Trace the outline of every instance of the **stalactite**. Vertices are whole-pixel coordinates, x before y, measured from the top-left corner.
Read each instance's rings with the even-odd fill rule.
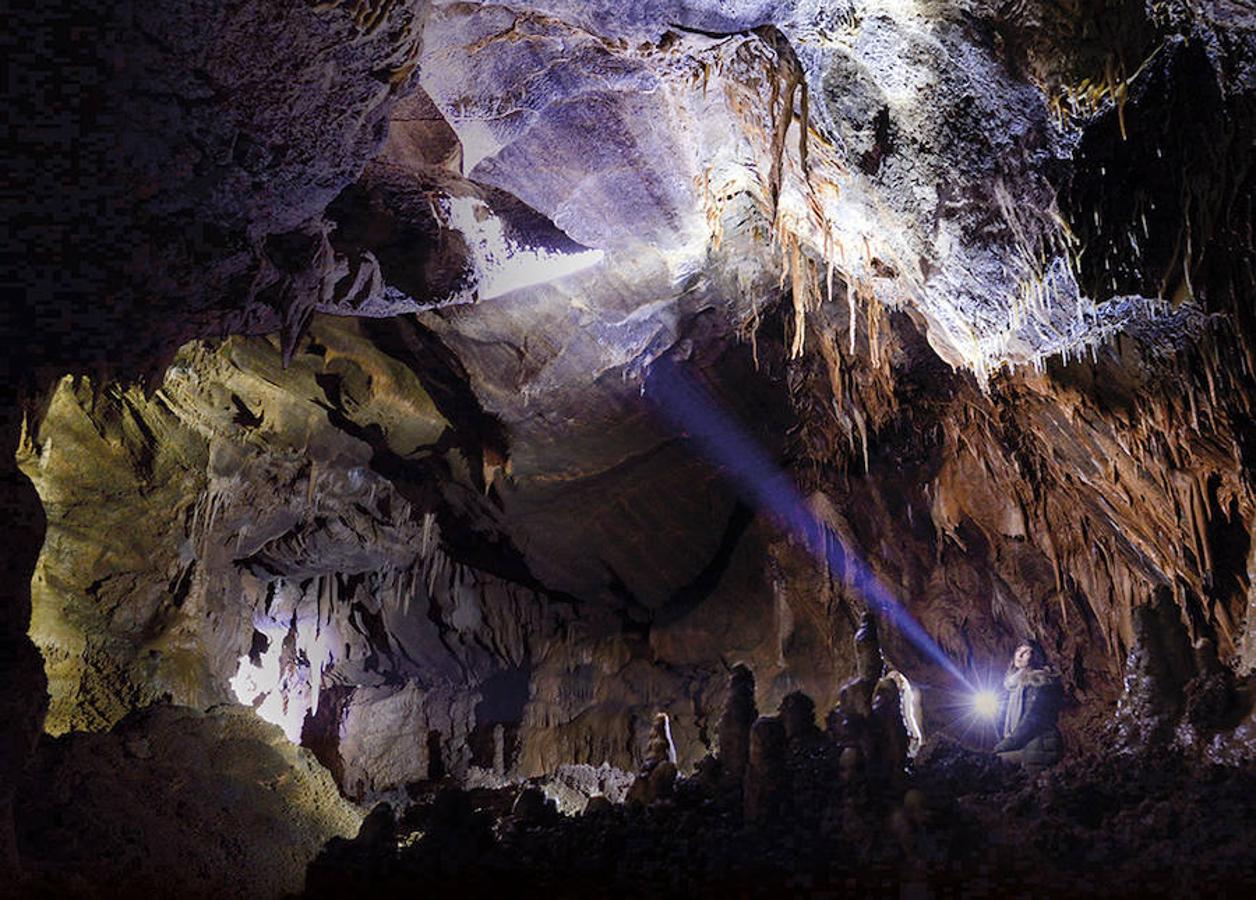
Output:
[[[309,463],[306,496],[306,504],[310,509],[312,514],[317,514],[317,486],[318,478],[316,461],[311,459]]]

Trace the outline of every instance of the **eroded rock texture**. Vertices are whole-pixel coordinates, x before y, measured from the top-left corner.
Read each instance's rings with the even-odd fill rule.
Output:
[[[206,713],[178,707],[157,707],[130,717],[109,734],[77,733],[45,741],[37,762],[19,791],[16,812],[19,824],[18,845],[33,885],[48,895],[124,896],[156,888],[186,896],[276,896],[303,889],[306,865],[329,839],[356,835],[362,814],[339,795],[331,778],[308,751],[293,746],[278,729],[239,707],[220,707]]]
[[[48,730],[107,729],[132,709],[161,700],[196,706],[241,699],[314,749],[351,796],[362,798],[446,775],[465,778],[473,766],[499,776],[544,774],[567,762],[637,767],[655,710],[671,713],[679,757],[687,766],[705,753],[723,696],[722,654],[739,653],[779,674],[766,695],[777,698],[799,683],[825,690],[825,672],[843,664],[812,643],[788,647],[801,634],[832,626],[818,618],[795,623],[787,601],[756,572],[763,546],[780,541],[765,524],[744,537],[751,516],[701,463],[673,450],[697,482],[658,497],[657,465],[604,478],[602,490],[624,492],[620,506],[607,511],[601,535],[570,514],[571,499],[549,488],[533,489],[515,475],[494,419],[469,417],[455,430],[426,390],[419,376],[438,384],[453,374],[397,346],[405,361],[381,352],[353,322],[321,319],[286,370],[276,341],[237,338],[183,350],[154,396],[65,380],[53,396],[43,425],[19,456],[53,515],[52,531],[33,582],[37,605],[30,632],[45,655],[52,699]],[[557,495],[568,511],[547,521],[548,536],[589,554],[603,541],[628,540],[637,524],[615,515],[649,492],[661,530],[643,544],[623,548],[628,573],[676,593],[646,605],[602,560],[600,592],[581,598],[549,588],[529,568],[535,549],[515,549],[532,534],[533,505]],[[690,536],[716,553],[741,555],[759,598],[733,602],[746,587],[725,582],[724,561],[704,573],[671,540]],[[701,510],[676,518],[675,499],[694,487],[728,507],[735,541],[723,550]],[[406,323],[388,323],[414,342],[434,340],[430,333]],[[755,607],[781,619],[781,626],[765,635]],[[676,559],[675,574],[650,563]],[[586,487],[586,503],[602,499]]]
[[[241,701],[313,752],[347,798],[396,800],[447,781],[496,786],[566,768],[547,790],[563,797],[658,762],[650,725],[665,713],[680,773],[720,746],[728,770],[702,763],[712,785],[750,770],[755,787],[739,814],[770,821],[786,807],[785,751],[824,745],[803,719],[840,702],[891,744],[904,738],[882,662],[922,689],[926,732],[958,729],[953,698],[998,671],[1020,638],[1036,636],[1063,674],[1069,745],[1137,754],[1151,745],[1240,768],[1253,756],[1249,671],[1256,662],[1253,521],[1253,16],[1241,3],[731,2],[285,2],[42,10],[23,22],[17,65],[36,89],[17,109],[19,123],[55,110],[67,127],[27,130],[10,181],[27,185],[13,216],[23,293],[0,325],[12,352],[2,403],[6,546],[0,614],[0,706],[8,723],[0,753],[0,862],[18,862],[6,807],[44,722],[34,780],[95,764],[73,747],[114,747],[179,722],[244,721],[175,710]],[[876,804],[856,790],[828,803],[830,832],[860,842]],[[485,824],[450,794],[450,833],[487,846]],[[924,838],[926,809],[906,799],[894,813],[905,845]],[[853,738],[816,778],[860,771],[871,755]],[[851,650],[861,618],[880,642],[875,661]],[[383,813],[366,838],[387,844],[400,826]],[[42,866],[48,834],[28,832],[26,856]],[[63,54],[83,86],[48,74]],[[882,781],[902,773],[897,743]]]

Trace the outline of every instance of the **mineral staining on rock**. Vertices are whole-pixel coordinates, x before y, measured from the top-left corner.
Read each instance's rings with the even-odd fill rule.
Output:
[[[403,489],[436,505],[441,491],[458,489],[424,478],[446,424],[409,369],[372,348],[349,321],[316,323],[309,349],[284,370],[273,342],[233,338],[219,348],[189,347],[150,400],[139,393],[63,383],[25,460],[56,523],[35,580],[37,614],[31,632],[51,663],[53,701],[48,730],[108,727],[135,706],[163,698],[199,706],[233,699],[256,705],[260,716],[282,725],[293,742],[299,741],[306,715],[318,709],[326,673],[364,689],[395,682],[398,670],[448,678],[462,664],[429,616],[410,617],[439,582],[453,627],[471,629],[480,618],[475,584],[442,551],[433,513],[414,510]],[[400,487],[367,468],[375,454],[395,465]],[[146,500],[140,510],[123,499],[128,489]]]
[[[218,675],[250,647],[253,613],[239,604],[251,566],[261,573],[285,565],[293,547],[307,547],[314,556],[355,541],[336,562],[351,572],[355,565],[376,569],[413,558],[413,551],[397,542],[364,548],[401,501],[364,469],[372,450],[365,443],[327,426],[325,388],[352,410],[363,427],[385,429],[403,454],[432,444],[445,426],[426,394],[414,386],[404,399],[387,393],[392,380],[414,377],[376,352],[368,359],[352,326],[333,325],[321,332],[320,355],[283,370],[272,343],[232,338],[216,351],[195,346],[175,362],[162,387],[148,400],[138,389],[123,390],[64,380],[54,397],[41,435],[33,435],[24,460],[57,524],[34,581],[39,610],[32,633],[52,660],[66,665],[64,677],[54,664],[50,730],[109,727],[137,701],[163,696],[201,706],[231,698]],[[295,565],[291,573],[309,579],[318,569]],[[138,507],[126,498],[143,497]]]
[[[1069,740],[1134,753],[1147,745],[1232,765],[1250,759],[1254,592],[1251,271],[1251,28],[1232,4],[1114,3],[1103,19],[1069,4],[738,2],[505,2],[396,3],[237,5],[229,15],[117,7],[147,45],[131,57],[159,88],[127,93],[140,185],[126,180],[130,272],[151,273],[138,292],[80,309],[84,358],[49,344],[31,372],[93,371],[38,387],[18,457],[47,512],[47,539],[35,573],[30,635],[43,653],[52,699],[36,773],[55,784],[91,770],[96,751],[139,779],[162,735],[276,750],[278,771],[311,772],[306,746],[349,798],[365,801],[453,781],[497,789],[523,777],[550,779],[519,794],[512,845],[549,853],[547,832],[595,790],[621,798],[654,810],[704,797],[754,823],[780,819],[798,752],[851,789],[817,804],[844,836],[867,837],[860,816],[885,813],[905,846],[925,839],[926,802],[861,806],[864,774],[894,785],[907,745],[894,684],[920,688],[917,724],[929,735],[953,726],[937,698],[961,673],[979,673],[1030,632],[1047,644],[1074,702],[1064,713]],[[681,368],[797,484],[821,547],[801,546],[657,399],[660,373]],[[919,652],[859,589],[866,568],[903,604],[950,662]],[[464,796],[434,810],[453,854],[459,840],[492,844]],[[349,826],[334,816],[299,838],[273,891],[290,890],[313,842]],[[390,858],[404,822],[379,814],[359,842]],[[985,772],[979,760],[937,746],[921,763],[941,774]],[[205,774],[206,788],[251,791],[217,769]],[[623,814],[603,798],[589,814],[618,829]],[[118,373],[165,372],[140,389],[113,380]],[[29,858],[57,864],[34,833]],[[191,712],[235,701],[254,710]],[[885,664],[911,679],[879,681]]]

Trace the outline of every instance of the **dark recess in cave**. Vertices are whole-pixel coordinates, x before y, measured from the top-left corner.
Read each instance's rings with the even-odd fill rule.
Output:
[[[1256,18],[1240,0],[776,3],[745,0],[639,4],[242,1],[226,5],[76,1],[25,10],[0,37],[8,67],[0,335],[0,892],[32,897],[445,895],[596,896],[962,895],[1249,896],[1256,885],[1256,481],[1256,177]],[[1027,639],[1048,658],[1007,670]]]

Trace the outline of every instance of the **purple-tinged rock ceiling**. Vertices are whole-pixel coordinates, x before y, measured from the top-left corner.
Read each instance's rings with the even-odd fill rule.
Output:
[[[162,791],[145,780],[151,746],[249,744],[239,768],[216,750],[196,778],[246,793],[289,781],[317,809],[284,838],[291,858],[272,891],[299,889],[297,875],[321,843],[357,822],[309,756],[357,803],[454,782],[492,788],[537,775],[571,809],[593,790],[622,798],[627,771],[658,760],[657,712],[682,773],[716,748],[729,668],[749,663],[764,712],[803,689],[825,717],[855,666],[850,639],[871,603],[887,662],[921,690],[926,733],[954,729],[947,693],[999,666],[1019,637],[1035,634],[1061,671],[1069,746],[1168,747],[1187,758],[1244,766],[1252,755],[1248,674],[1256,660],[1252,269],[1255,20],[1242,3],[730,2],[291,2],[113,5],[104,13],[41,11],[22,23],[40,88],[18,106],[23,121],[55,108],[72,132],[33,129],[10,180],[26,185],[13,218],[22,294],[2,332],[13,352],[4,396],[6,560],[0,704],[13,722],[0,758],[0,862],[74,867],[38,829],[15,836],[7,811],[23,769],[22,808],[56,818],[65,792],[42,799],[37,783],[73,784],[101,752],[120,766],[103,791]],[[683,377],[730,422],[726,443],[753,442],[817,528],[801,537],[667,396],[670,377]],[[63,43],[86,86],[69,108],[46,69]],[[871,600],[869,573],[923,630],[922,643]],[[274,730],[221,705],[238,702],[277,726]]]

